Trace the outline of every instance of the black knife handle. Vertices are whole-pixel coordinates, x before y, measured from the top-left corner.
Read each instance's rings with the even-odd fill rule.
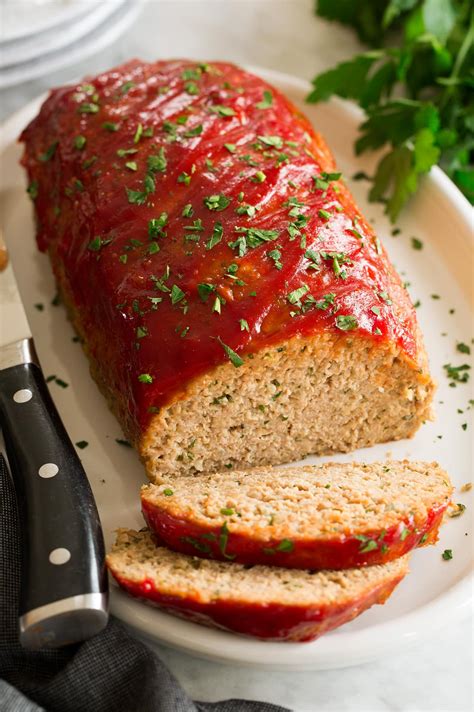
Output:
[[[0,371],[0,418],[9,462],[17,495],[22,535],[22,577],[20,599],[20,640],[25,647],[57,647],[87,638],[101,630],[107,623],[107,582],[104,563],[104,545],[100,521],[92,492],[80,460],[62,422],[50,395],[38,363],[29,362],[11,366]]]

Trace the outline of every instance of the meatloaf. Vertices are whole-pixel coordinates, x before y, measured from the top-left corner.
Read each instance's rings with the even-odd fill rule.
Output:
[[[405,554],[417,546],[435,543],[443,516],[450,502],[453,489],[448,475],[435,463],[402,461],[367,464],[351,463],[347,464],[329,463],[323,465],[282,469],[260,468],[254,470],[196,475],[192,477],[164,479],[161,484],[151,484],[142,488],[142,510],[146,521],[159,540],[171,549],[192,555],[249,564],[263,564],[291,568],[340,569],[386,563]]]
[[[338,626],[351,620],[375,603],[383,603],[408,571],[408,556],[403,557],[384,565],[336,571],[289,570],[265,566],[246,567],[239,564],[205,560],[175,552],[156,546],[150,532],[123,529],[118,532],[117,541],[107,559],[108,568],[121,586],[129,593],[178,615],[203,624],[265,639],[297,641],[309,641]]]
[[[312,455],[349,450],[412,435],[429,415],[433,388],[413,306],[378,237],[362,215],[336,168],[328,147],[303,114],[273,86],[234,65],[218,62],[207,64],[180,60],[146,63],[135,60],[83,82],[53,90],[21,137],[25,146],[23,162],[29,177],[28,191],[34,202],[39,249],[48,250],[61,294],[89,357],[93,374],[132,443],[137,447],[152,481],[162,474],[186,474],[282,463]]]

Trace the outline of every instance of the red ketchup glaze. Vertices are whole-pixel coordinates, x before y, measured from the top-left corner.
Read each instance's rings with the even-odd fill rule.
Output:
[[[282,545],[282,540],[257,541],[253,536],[232,532],[232,526],[206,528],[184,519],[175,517],[142,500],[142,511],[147,524],[161,542],[173,550],[191,555],[245,564],[257,564],[306,569],[344,569],[386,563],[402,556],[418,546],[435,543],[447,504],[430,509],[425,519],[415,521],[412,517],[382,531],[369,531],[358,537],[352,533],[332,538],[293,540],[283,540],[283,545],[288,551],[279,551],[278,547]]]
[[[58,280],[64,285],[106,389],[123,400],[118,404],[133,433],[145,428],[156,410],[181,394],[192,379],[230,358],[224,344],[245,360],[247,354],[296,335],[307,336],[326,330],[344,337],[347,333],[394,342],[408,358],[416,360],[416,317],[407,294],[369,224],[363,219],[345,185],[335,178],[333,157],[307,120],[281,93],[256,77],[230,64],[197,65],[187,61],[161,61],[149,65],[135,60],[78,85],[55,89],[20,138],[26,143],[23,161],[29,175],[29,191],[35,205],[40,250],[49,250]]]
[[[201,624],[267,640],[274,640],[300,642],[308,642],[341,625],[348,622],[376,603],[384,603],[403,576],[389,580],[358,599],[349,599],[343,604],[330,604],[320,607],[273,604],[264,604],[218,599],[208,602],[199,601],[197,597],[181,597],[162,594],[150,579],[137,582],[122,578],[112,572],[121,587],[134,596],[145,600],[178,616]]]

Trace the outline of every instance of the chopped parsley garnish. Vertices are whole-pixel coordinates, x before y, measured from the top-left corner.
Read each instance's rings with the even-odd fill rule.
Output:
[[[104,122],[101,127],[110,132],[117,132],[119,128],[119,124],[114,122]]]
[[[74,147],[79,150],[82,150],[85,146],[87,141],[85,137],[81,135],[79,135],[75,137],[74,142]]]
[[[358,322],[355,316],[351,315],[338,315],[336,318],[336,326],[341,330],[346,331],[353,330],[358,328]]]
[[[36,199],[38,195],[38,182],[36,181],[32,181],[28,186],[26,191],[32,200]]]
[[[312,176],[314,183],[315,189],[325,191],[329,188],[330,182],[336,181],[340,179],[342,174],[334,172],[334,173],[321,172],[320,176]]]
[[[252,182],[261,183],[263,183],[266,179],[267,178],[266,174],[262,171],[258,171],[251,177]]]
[[[59,144],[59,141],[54,141],[47,149],[44,153],[40,154],[38,158],[40,162],[48,162],[55,154],[57,148]]]
[[[88,445],[89,444],[87,441],[83,440],[75,443],[76,447],[77,447],[80,449],[85,449]]]
[[[235,210],[235,212],[239,215],[247,215],[248,217],[252,217],[255,215],[256,211],[256,207],[248,204],[243,204],[238,206]]]
[[[86,102],[81,104],[78,108],[78,113],[85,114],[94,114],[99,112],[99,108],[100,108],[98,104],[90,102]]]
[[[117,156],[122,157],[120,158],[130,155],[134,154],[138,152],[138,148],[130,148],[128,149],[118,149],[116,153],[117,153]]]
[[[296,304],[300,301],[303,296],[305,296],[309,289],[308,285],[304,284],[302,286],[294,290],[287,295],[287,300],[292,304]]]
[[[220,295],[217,295],[214,302],[212,309],[213,310],[211,311],[216,313],[221,314],[221,305],[226,302],[225,301]]]
[[[245,331],[250,332],[249,326],[248,323],[245,319],[241,318],[240,320],[239,318],[240,329],[241,331]]]
[[[467,364],[463,364],[455,367],[450,364],[446,364],[442,366],[445,369],[447,377],[453,382],[451,384],[454,388],[455,383],[467,383],[469,380],[469,371],[471,367]]]
[[[190,95],[198,95],[199,93],[199,88],[196,82],[194,81],[187,81],[184,86],[185,91]]]
[[[109,239],[104,240],[101,236],[96,236],[89,242],[88,246],[88,250],[95,252],[98,252],[104,246],[110,243],[112,241]]]
[[[133,81],[126,81],[120,88],[120,93],[123,95],[127,94],[131,88],[133,88],[135,85]]]
[[[167,161],[164,147],[161,147],[158,152],[158,154],[152,154],[148,156],[147,161],[147,166],[148,170],[152,173],[158,172],[162,172],[166,171],[167,165]]]
[[[443,561],[444,560],[449,560],[453,559],[453,553],[451,549],[445,549],[442,554]]]
[[[222,341],[220,337],[217,337],[217,339],[224,350],[229,359],[234,366],[235,367],[239,367],[243,365],[244,361],[238,354]]]
[[[206,244],[206,249],[209,250],[211,249],[220,242],[221,242],[223,234],[223,228],[221,222],[216,222],[214,226],[213,233],[209,240]]]
[[[174,284],[171,289],[170,297],[172,305],[174,305],[178,303],[184,299],[185,297],[185,293],[175,284]]]
[[[231,143],[225,143],[224,146],[230,153],[234,153],[236,150],[236,145]]]
[[[321,210],[318,210],[318,216],[326,220],[329,220],[331,217],[331,213],[323,209],[319,209]]]
[[[207,302],[209,295],[216,290],[216,286],[208,283],[199,283],[197,286],[199,296],[204,303]]]
[[[256,106],[257,109],[265,110],[271,108],[273,104],[273,96],[271,91],[267,90],[266,89],[263,93],[263,100],[257,103]]]
[[[184,207],[181,214],[183,218],[184,217],[192,217],[194,211],[193,210],[192,204],[189,203],[184,206]]]
[[[310,266],[309,264],[308,269],[312,269],[318,271],[320,266],[321,258],[319,253],[311,249],[307,249],[304,254],[304,257],[310,261]]]
[[[275,548],[270,548],[264,547],[263,552],[267,555],[273,555],[277,552],[286,552],[288,553],[294,550],[294,544],[291,540],[287,539],[282,539],[279,543]],[[274,522],[269,522],[272,523]]]
[[[258,135],[258,140],[265,145],[274,148],[281,149],[283,146],[283,139],[279,136],[271,136],[273,135],[266,136]]]
[[[194,220],[192,225],[190,226],[184,226],[184,229],[188,231],[193,231],[200,232],[204,230],[204,228],[202,224],[202,220],[199,218],[195,220]]]
[[[131,443],[128,440],[117,438],[115,440],[116,443],[121,445],[125,447],[132,448],[132,447]]]
[[[275,268],[279,270],[281,270],[283,265],[282,264],[280,260],[281,254],[280,250],[275,249],[268,252],[267,255],[271,260],[273,260]]]
[[[177,141],[178,137],[177,131],[177,127],[174,123],[167,121],[165,121],[162,125],[163,130],[167,135],[168,133],[168,141],[171,142]]]
[[[423,249],[423,245],[422,241],[415,237],[412,237],[411,240],[411,244],[413,249],[418,250],[418,251]]]
[[[137,191],[130,189],[126,187],[127,198],[129,203],[133,204],[142,205],[146,202],[149,194],[155,192],[155,181],[152,175],[149,173],[145,175],[143,184],[144,190],[142,191]]]
[[[163,494],[166,496],[172,496],[173,494],[173,490],[169,488],[167,488],[163,490]]]
[[[168,215],[166,212],[162,212],[159,218],[153,218],[149,221],[148,226],[148,233],[149,237],[154,238],[162,236],[167,236],[163,229],[167,225]]]
[[[191,181],[191,175],[185,172],[183,172],[178,176],[177,181],[178,183],[182,183],[186,185],[189,185]]]
[[[347,275],[346,271],[341,268],[341,265],[351,262],[350,258],[347,257],[345,253],[329,252],[324,252],[324,251],[320,253],[323,259],[331,259],[333,266],[333,271],[336,277],[340,277],[342,279],[346,279]]]
[[[126,168],[127,168],[132,171],[137,171],[138,169],[137,163],[134,161],[129,161],[125,163]]]
[[[227,526],[227,522],[223,522],[219,536],[219,547],[222,555],[227,559],[234,559],[236,554],[228,554],[226,551],[228,543],[229,532]]]
[[[376,550],[378,547],[377,541],[368,537],[364,535],[356,535],[355,538],[359,540],[361,543],[359,547],[359,553],[367,553],[371,551]]]
[[[143,373],[138,376],[138,380],[140,383],[149,384],[153,383],[153,378],[150,374],[146,373]]]
[[[147,192],[143,191],[137,191],[127,188],[126,189],[127,196],[129,204],[143,205],[146,201],[148,196]]]
[[[209,545],[203,542],[202,542],[195,538],[190,536],[182,536],[180,540],[193,546],[196,550],[206,554],[211,554],[211,549]]]
[[[466,344],[461,342],[456,343],[456,348],[458,352],[470,355],[471,351],[470,347]]]
[[[148,336],[148,329],[144,326],[138,326],[136,329],[136,338],[139,339],[143,338],[147,336]]]
[[[228,197],[222,194],[216,194],[205,197],[203,201],[206,207],[210,210],[217,211],[221,211],[228,207],[231,201]]]
[[[138,123],[136,131],[134,136],[133,141],[135,144],[139,143],[143,133],[143,125],[140,123]]]
[[[277,230],[266,230],[255,228],[236,227],[236,232],[243,233],[235,241],[227,243],[231,249],[237,249],[239,257],[243,257],[246,253],[248,249],[256,248],[265,242],[272,241],[278,238],[279,234]]]
[[[190,138],[198,136],[202,134],[203,130],[203,126],[204,125],[200,124],[195,127],[184,132],[183,135],[186,138]]]
[[[400,540],[403,541],[407,538],[410,533],[410,531],[405,525],[404,527],[400,534]]]
[[[336,295],[333,293],[327,293],[321,300],[317,300],[310,294],[304,301],[301,306],[301,312],[306,313],[309,309],[314,308],[325,311],[334,305]]]
[[[230,516],[234,514],[234,509],[232,508],[225,507],[220,510],[221,511],[219,512],[225,516]]]
[[[222,117],[228,117],[235,116],[236,114],[235,110],[230,107],[229,107],[222,105],[212,105],[211,107],[210,105],[210,110],[214,113],[215,113]]]

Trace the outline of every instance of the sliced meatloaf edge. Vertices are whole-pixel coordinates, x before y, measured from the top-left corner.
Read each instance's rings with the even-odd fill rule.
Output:
[[[310,641],[351,620],[375,603],[384,603],[396,586],[408,572],[408,556],[402,557],[388,564],[344,571],[332,571],[288,570],[264,566],[246,567],[238,564],[204,560],[171,551],[163,547],[157,547],[150,532],[120,529],[114,547],[107,557],[107,566],[121,587],[132,595],[143,599],[173,614],[201,624],[267,640]]]
[[[435,543],[444,514],[450,502],[453,488],[448,475],[437,463],[405,461],[369,463],[335,463],[279,469],[267,468],[181,477],[163,478],[161,483],[142,486],[141,495],[142,511],[148,525],[168,548],[188,554],[225,561],[230,560],[245,564],[262,564],[291,568],[338,569],[387,563],[407,553],[417,546]]]

